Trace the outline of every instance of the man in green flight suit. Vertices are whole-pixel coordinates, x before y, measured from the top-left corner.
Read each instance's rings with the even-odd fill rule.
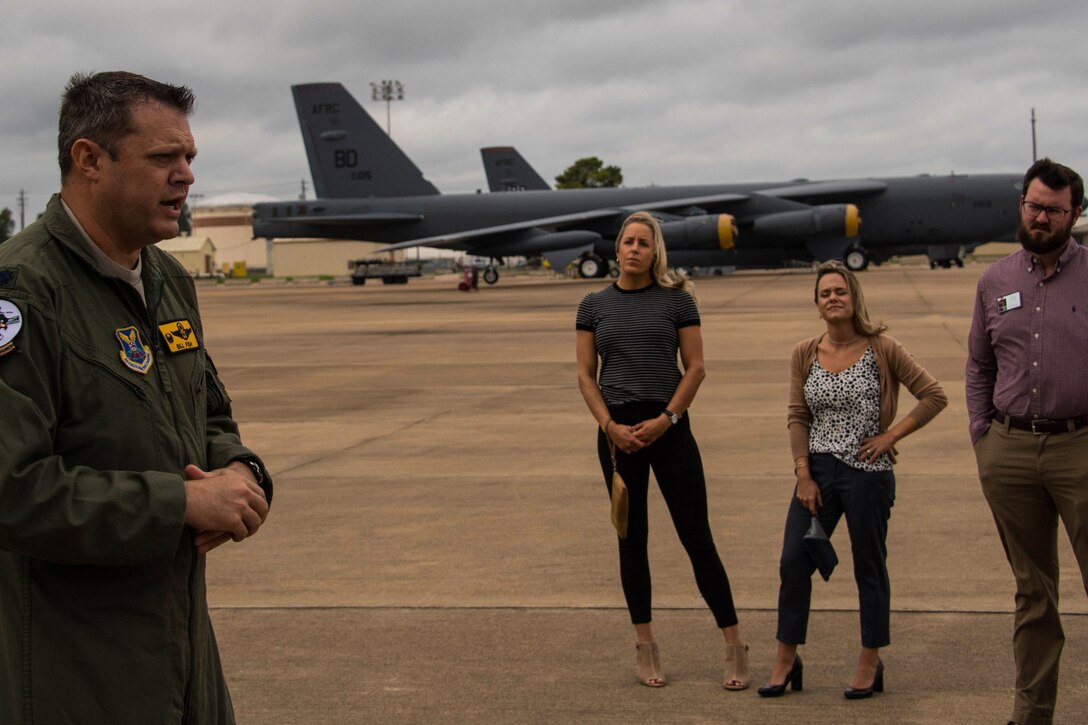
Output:
[[[205,588],[205,555],[223,542],[239,542],[256,533],[267,517],[273,484],[263,463],[242,445],[227,396],[207,351],[193,282],[183,267],[153,245],[178,234],[178,220],[194,177],[190,167],[197,150],[188,123],[194,100],[191,90],[122,71],[72,76],[62,98],[58,139],[62,190],[50,200],[44,216],[0,247],[0,421],[0,723],[233,723],[233,713],[208,613]]]

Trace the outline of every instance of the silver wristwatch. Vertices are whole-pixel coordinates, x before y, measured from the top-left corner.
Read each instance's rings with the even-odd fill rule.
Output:
[[[667,409],[664,409],[663,412],[668,418],[673,426],[679,423],[680,416]]]

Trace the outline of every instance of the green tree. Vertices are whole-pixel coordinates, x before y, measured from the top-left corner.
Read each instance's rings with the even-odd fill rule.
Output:
[[[179,219],[179,236],[192,236],[193,227],[190,207],[187,202],[184,203],[181,211],[181,215]]]
[[[620,167],[612,165],[606,167],[599,158],[592,156],[578,159],[560,175],[556,177],[556,188],[561,189],[584,188],[616,187],[622,184],[623,178]]]
[[[11,237],[14,232],[15,224],[12,211],[8,208],[0,209],[0,243]]]

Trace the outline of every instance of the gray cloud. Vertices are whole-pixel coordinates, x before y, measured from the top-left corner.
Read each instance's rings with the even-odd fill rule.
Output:
[[[59,1],[28,6],[7,17],[0,58],[5,70],[0,118],[0,206],[13,206],[19,189],[27,189],[37,210],[56,187],[55,117],[60,90],[71,72],[123,68],[194,87],[200,99],[192,123],[200,149],[195,192],[210,195],[238,190],[294,197],[308,172],[289,91],[293,82],[342,81],[382,123],[386,108],[369,100],[371,81],[398,78],[407,87],[407,100],[392,104],[393,136],[443,192],[472,191],[485,185],[477,148],[484,145],[515,144],[549,180],[580,156],[593,154],[622,167],[628,185],[1021,170],[1030,162],[1029,109],[1038,111],[1039,151],[1081,168],[1088,157],[1084,126],[1088,102],[1081,90],[1088,11],[1081,2],[843,0],[685,1],[554,0],[548,3],[478,0],[376,2],[271,0],[251,7],[199,0],[165,11],[161,5],[110,0],[90,4]]]

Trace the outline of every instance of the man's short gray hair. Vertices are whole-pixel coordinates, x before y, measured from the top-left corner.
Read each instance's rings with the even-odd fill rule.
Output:
[[[195,104],[195,97],[191,89],[185,86],[166,84],[130,72],[114,71],[91,74],[76,73],[69,79],[62,96],[59,118],[58,139],[58,157],[62,180],[66,178],[73,165],[71,150],[74,143],[81,138],[89,139],[103,148],[115,159],[116,146],[120,139],[133,131],[130,121],[130,109],[138,103],[157,102],[189,116]]]

